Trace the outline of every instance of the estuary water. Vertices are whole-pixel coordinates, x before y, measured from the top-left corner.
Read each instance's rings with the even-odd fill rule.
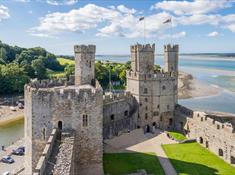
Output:
[[[219,87],[222,91],[217,95],[208,97],[194,98],[189,99],[179,100],[179,103],[187,107],[198,110],[209,111],[217,111],[235,113],[235,56],[230,56],[226,54],[195,54],[191,54],[193,55],[187,54],[189,55],[179,55],[179,70],[192,74],[196,78],[204,83],[213,85]],[[97,56],[98,59],[103,60],[108,60],[120,62],[125,62],[130,60],[130,55],[103,55],[101,56]],[[163,55],[156,55],[155,60],[156,64],[164,65]]]

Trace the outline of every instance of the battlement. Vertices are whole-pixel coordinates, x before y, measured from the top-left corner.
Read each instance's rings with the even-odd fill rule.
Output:
[[[74,48],[74,52],[77,53],[95,53],[96,51],[96,46],[94,45],[75,45]]]
[[[175,45],[167,44],[169,45],[164,45],[164,52],[178,52],[179,50],[179,45]]]
[[[195,111],[193,115],[193,118],[201,122],[205,122],[206,123],[210,126],[214,126],[216,130],[224,131],[228,132],[233,133],[235,128],[234,127],[232,121],[233,120],[235,119],[226,120],[228,119],[223,120],[225,119],[224,118],[218,115],[219,116],[211,116],[204,112]]]
[[[174,80],[175,78],[175,77],[174,73],[170,73],[166,72],[167,73],[160,72],[152,74],[153,73],[145,74],[147,73],[142,74],[138,72],[130,71],[132,70],[127,70],[126,73],[127,78],[137,79],[142,80],[158,80],[165,79]]]
[[[103,99],[104,103],[108,103],[117,101],[127,98],[131,97],[131,93],[128,91],[122,91],[124,92],[112,93],[105,93],[105,95],[103,95]]]
[[[155,44],[149,45],[151,44],[142,45],[137,43],[136,45],[131,45],[130,47],[130,51],[133,52],[155,52]]]
[[[65,86],[74,85],[74,77],[71,76],[69,80],[68,80],[65,78],[58,79],[54,79],[40,80],[32,81],[29,83],[25,85],[25,86],[38,89],[41,88],[50,88],[54,87]]]

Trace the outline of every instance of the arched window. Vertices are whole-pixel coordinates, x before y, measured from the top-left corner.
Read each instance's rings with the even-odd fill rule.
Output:
[[[147,94],[148,93],[148,89],[146,88],[144,88],[144,94]]]
[[[145,114],[145,120],[149,119],[148,118],[148,114],[146,112]]]
[[[88,117],[85,113],[83,116],[83,127],[87,127],[88,125]]]
[[[110,117],[111,121],[115,120],[114,119],[114,115],[113,113]]]
[[[43,136],[43,140],[46,140],[46,129],[44,127],[42,132]]]
[[[220,147],[218,151],[219,156],[223,157],[223,151]]]
[[[127,109],[124,113],[125,116],[128,116],[128,111]]]
[[[169,126],[171,126],[173,122],[173,119],[169,119]]]
[[[58,124],[58,129],[61,130],[62,130],[62,121],[59,121]]]
[[[203,143],[203,138],[201,137],[200,136],[199,140],[202,145]]]

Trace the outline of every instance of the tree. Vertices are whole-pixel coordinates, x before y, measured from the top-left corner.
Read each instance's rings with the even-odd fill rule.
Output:
[[[11,64],[3,65],[0,66],[0,93],[11,93],[15,92],[19,93],[23,92],[24,86],[25,84],[29,82],[29,78],[24,71],[18,64],[12,63]]]
[[[66,77],[69,78],[69,76],[74,74],[75,72],[75,65],[73,64],[67,64],[64,70]]]
[[[32,61],[32,66],[34,70],[35,76],[39,79],[43,79],[47,78],[45,65],[44,64],[42,59],[36,59]]]
[[[2,47],[1,46],[0,53],[0,64],[6,64],[7,62],[7,54],[6,56],[7,52],[6,54],[6,49]]]

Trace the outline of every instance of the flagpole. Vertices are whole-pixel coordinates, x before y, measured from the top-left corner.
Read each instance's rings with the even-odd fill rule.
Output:
[[[145,36],[145,18],[144,21],[144,45],[146,43]]]

